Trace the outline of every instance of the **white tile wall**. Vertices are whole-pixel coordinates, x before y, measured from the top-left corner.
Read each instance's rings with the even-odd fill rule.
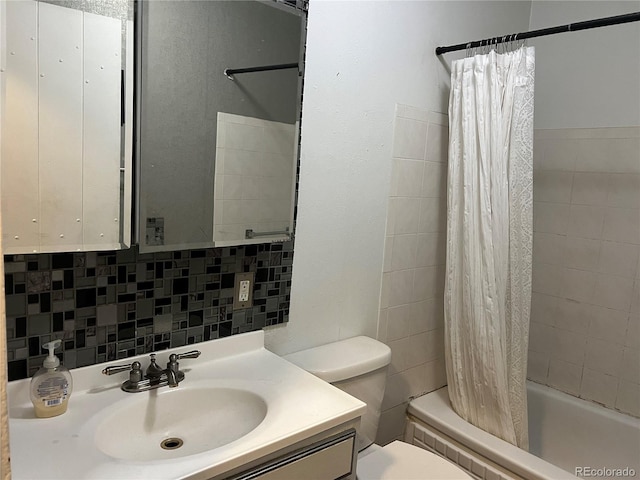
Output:
[[[640,416],[640,279],[640,138],[640,127],[556,130],[537,130],[534,148],[534,266],[528,377],[533,380],[636,416]]]
[[[393,163],[380,309],[378,339],[386,342],[392,349],[392,359],[377,442],[384,444],[398,437],[404,426],[404,409],[410,398],[436,389],[446,384],[443,347],[443,308],[444,268],[446,248],[446,192],[448,127],[446,116],[401,105],[397,105],[394,128]]]
[[[245,239],[245,231],[250,228],[258,232],[281,231],[290,226],[292,215],[291,207],[294,184],[295,146],[296,125],[270,121],[256,118],[218,112],[215,175],[214,240],[222,245],[226,242],[242,243]]]

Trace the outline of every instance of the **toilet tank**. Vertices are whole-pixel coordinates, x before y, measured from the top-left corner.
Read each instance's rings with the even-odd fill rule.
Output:
[[[330,383],[367,404],[367,409],[361,420],[361,425],[358,431],[358,451],[362,450],[374,442],[376,435],[386,383],[387,368],[391,359],[391,352],[388,346],[368,337],[359,336],[304,350],[284,356],[284,358],[322,379]]]

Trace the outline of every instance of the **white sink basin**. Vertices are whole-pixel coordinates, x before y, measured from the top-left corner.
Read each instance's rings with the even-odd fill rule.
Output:
[[[365,409],[365,404],[264,349],[264,332],[257,331],[199,343],[201,357],[182,363],[186,378],[175,388],[163,387],[142,393],[124,393],[119,386],[130,377],[128,371],[109,376],[101,374],[104,363],[72,370],[74,389],[66,414],[46,419],[35,418],[30,398],[30,378],[8,383],[12,474],[13,480],[138,480],[142,478],[158,480],[226,478],[230,472],[240,472],[244,467],[274,456],[312,437],[356,421]],[[160,365],[167,361],[170,353],[183,353],[193,349],[193,344],[158,353]],[[126,359],[148,365],[149,355],[140,355]],[[165,446],[174,447],[183,442],[178,448],[163,449],[160,444],[167,439]]]
[[[131,398],[112,406],[96,428],[95,441],[98,448],[107,455],[121,460],[150,461],[183,457],[215,449],[239,439],[255,429],[264,419],[267,413],[267,404],[260,396],[245,390],[226,388],[199,387],[191,385],[187,387],[167,388],[132,394]]]

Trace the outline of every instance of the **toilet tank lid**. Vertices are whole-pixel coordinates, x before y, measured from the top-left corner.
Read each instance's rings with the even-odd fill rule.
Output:
[[[362,375],[387,366],[391,359],[391,349],[386,345],[369,337],[359,336],[304,350],[284,356],[285,359],[330,383],[336,382]]]

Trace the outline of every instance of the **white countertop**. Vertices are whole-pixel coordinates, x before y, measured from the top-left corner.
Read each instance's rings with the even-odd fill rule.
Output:
[[[107,376],[100,374],[103,367],[141,361],[144,369],[148,364],[148,354],[72,370],[74,385],[67,412],[61,416],[45,419],[36,418],[29,397],[29,379],[10,382],[8,388],[10,411],[10,440],[13,479],[141,479],[207,478],[223,473],[361,416],[365,410],[365,404],[264,349],[264,332],[259,331],[159,352],[157,356],[159,366],[164,365],[170,353],[180,353],[195,349],[202,351],[200,358],[181,360],[180,365],[187,376],[177,389],[197,381],[199,385],[245,389],[262,397],[267,402],[267,414],[261,424],[242,438],[210,451],[178,458],[148,462],[123,461],[106,455],[95,446],[95,430],[105,411],[114,411],[111,407],[149,393],[124,393],[119,385],[128,378],[128,372]]]

